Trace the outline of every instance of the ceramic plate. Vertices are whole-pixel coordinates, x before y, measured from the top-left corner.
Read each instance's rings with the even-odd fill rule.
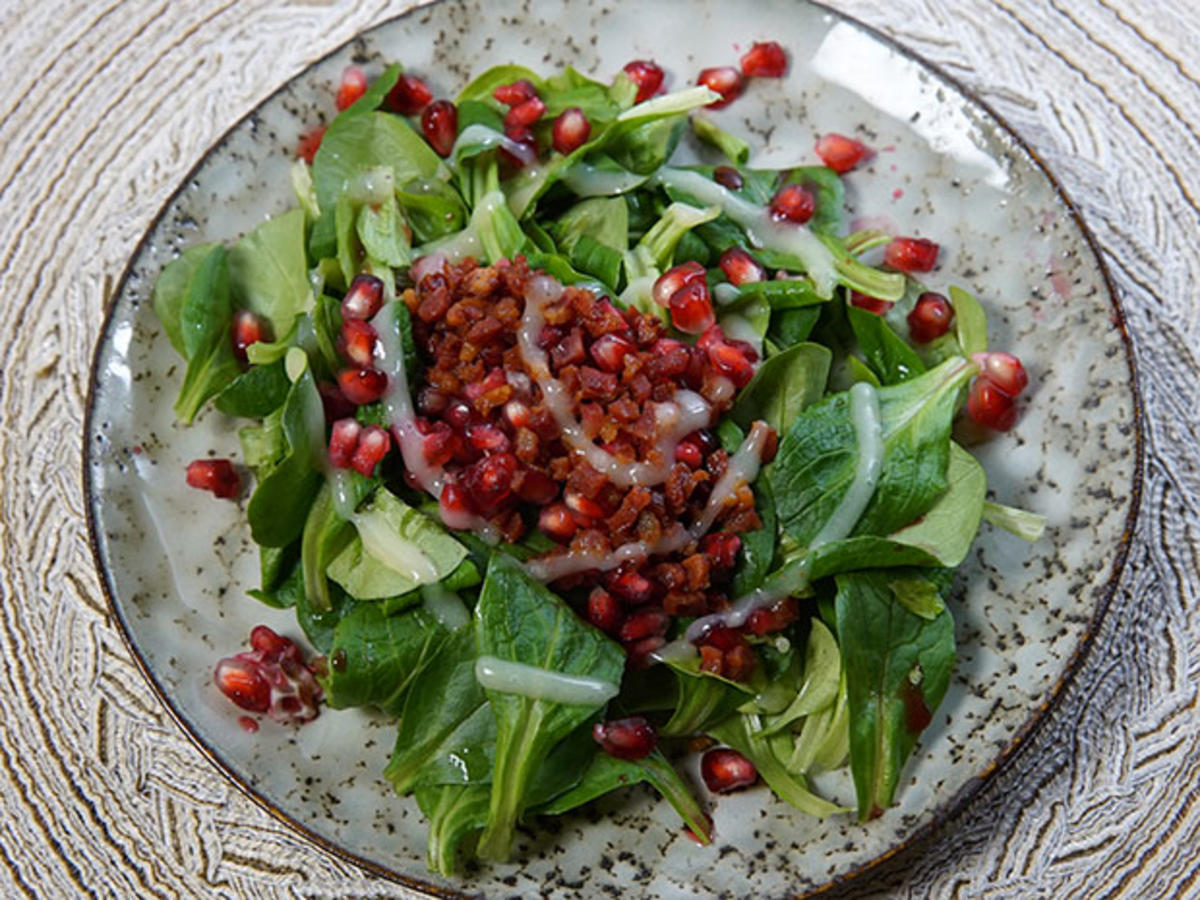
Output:
[[[204,157],[153,224],[121,282],[97,349],[86,438],[86,472],[95,554],[114,612],[147,676],[179,722],[216,765],[260,802],[327,848],[403,882],[450,894],[596,896],[631,891],[642,897],[791,896],[813,890],[884,857],[947,815],[963,812],[982,779],[1017,746],[1070,674],[1102,614],[1124,555],[1140,474],[1136,395],[1127,340],[1095,247],[1053,180],[1004,125],[954,83],[875,33],[820,6],[789,0],[566,4],[561,0],[528,0],[524,4],[441,3],[383,24],[311,67],[239,123]],[[235,711],[210,683],[214,660],[240,648],[256,622],[298,635],[291,613],[264,608],[244,594],[257,583],[257,557],[240,507],[184,486],[185,463],[204,455],[236,456],[235,424],[211,411],[187,429],[174,423],[170,408],[183,371],[150,309],[155,276],[181,248],[199,240],[230,240],[292,203],[287,172],[298,135],[328,114],[340,71],[353,60],[375,74],[392,59],[429,78],[437,94],[452,96],[471,75],[500,62],[523,62],[549,73],[567,64],[606,78],[632,58],[656,58],[681,86],[703,66],[733,63],[754,39],[780,40],[793,55],[787,79],[757,81],[719,119],[757,148],[752,165],[779,166],[811,161],[814,136],[827,130],[857,135],[880,151],[871,164],[847,177],[852,218],[938,239],[945,249],[937,283],[956,281],[976,291],[989,307],[993,347],[1014,349],[1028,365],[1033,385],[1019,426],[976,447],[997,500],[1038,511],[1050,520],[1046,537],[1034,546],[985,526],[959,580],[964,587],[953,604],[961,655],[951,689],[905,772],[893,810],[864,826],[848,815],[820,821],[800,815],[761,788],[722,798],[715,805],[716,843],[702,849],[683,836],[670,806],[636,790],[548,826],[534,824],[522,836],[518,863],[469,871],[463,881],[435,879],[424,871],[425,823],[412,802],[395,797],[381,776],[395,729],[359,711],[329,712],[297,731],[267,723],[253,736],[237,727]],[[848,779],[832,777],[818,786],[848,800]]]

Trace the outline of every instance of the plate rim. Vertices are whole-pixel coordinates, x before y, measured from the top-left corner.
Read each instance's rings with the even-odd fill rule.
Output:
[[[1059,675],[1004,747],[947,800],[935,808],[929,820],[877,855],[800,894],[791,894],[791,900],[805,900],[848,886],[903,853],[913,850],[967,810],[987,785],[1019,757],[1045,723],[1090,656],[1126,567],[1141,510],[1145,475],[1145,426],[1137,358],[1123,307],[1099,243],[1071,196],[1037,151],[1012,125],[975,91],[945,69],[882,30],[822,0],[797,0],[851,25],[923,69],[953,89],[989,118],[1049,183],[1092,256],[1111,307],[1113,327],[1120,336],[1130,380],[1133,468],[1129,507],[1107,577],[1099,588],[1092,614]],[[364,35],[448,1],[428,0],[370,25],[327,52],[307,62],[256,102],[201,153],[154,215],[128,257],[106,303],[90,364],[81,442],[82,487],[89,546],[104,597],[121,638],[136,667],[175,724],[216,770],[255,804],[321,850],[368,873],[432,897],[469,900],[480,896],[422,881],[367,858],[318,833],[268,799],[221,758],[219,752],[194,731],[134,641],[98,537],[93,476],[93,428],[102,353],[114,322],[114,313],[137,264],[156,230],[196,175],[239,128],[308,71],[349,48]]]

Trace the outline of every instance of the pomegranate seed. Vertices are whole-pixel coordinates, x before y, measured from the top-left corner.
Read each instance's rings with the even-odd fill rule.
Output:
[[[884,263],[903,272],[929,272],[934,268],[937,262],[939,247],[938,243],[922,238],[896,237],[884,248]]]
[[[296,157],[311,165],[320,146],[327,129],[327,125],[319,125],[302,134],[297,144],[296,151]]]
[[[532,415],[528,406],[524,403],[518,400],[510,400],[504,407],[504,415],[508,422],[515,428],[528,427],[532,419]]]
[[[815,145],[815,152],[825,165],[839,174],[843,174],[856,168],[859,164],[874,155],[867,146],[856,140],[836,133],[829,133],[819,138]]]
[[[260,727],[257,721],[249,716],[240,716],[237,721],[240,727],[249,734],[254,734],[258,732]]]
[[[391,447],[391,439],[388,431],[377,425],[370,425],[365,428],[360,437],[351,462],[351,467],[365,477],[370,477],[376,466],[386,455]]]
[[[636,613],[624,621],[618,632],[618,637],[622,642],[629,643],[635,642],[650,636],[661,636],[665,634],[670,622],[670,618],[663,610],[649,609]]]
[[[527,128],[535,124],[545,112],[547,106],[539,97],[535,96],[510,108],[504,119],[505,129]]]
[[[461,477],[462,485],[473,505],[478,509],[485,512],[494,510],[510,497],[512,492],[512,481],[518,466],[517,459],[510,453],[503,452],[490,455],[463,470]]]
[[[556,498],[559,490],[559,484],[548,475],[537,470],[526,469],[513,488],[522,501],[539,506],[543,506]]]
[[[767,77],[776,78],[781,77],[785,74],[787,67],[787,56],[784,50],[776,41],[755,43],[747,53],[742,56],[740,61],[742,74],[747,77]]]
[[[234,354],[240,362],[244,363],[248,362],[247,349],[250,345],[268,339],[266,322],[252,311],[242,309],[233,316],[232,329],[232,337]]]
[[[753,763],[736,751],[728,748],[716,748],[706,752],[701,760],[701,775],[708,789],[715,793],[726,793],[752,785],[758,780],[758,773]]]
[[[455,484],[447,482],[443,487],[439,500],[439,514],[444,524],[451,529],[465,530],[472,528],[475,522],[475,512],[465,491]]]
[[[402,74],[393,88],[388,94],[383,105],[392,112],[406,116],[411,116],[419,113],[432,101],[433,96],[426,82],[420,78],[412,75]]]
[[[654,661],[650,656],[667,644],[664,636],[651,636],[630,644],[626,645],[626,668],[634,670],[647,668]]]
[[[362,429],[360,424],[354,418],[344,418],[334,422],[332,427],[329,448],[329,461],[334,467],[345,469],[351,466]]]
[[[445,413],[445,421],[451,426],[461,431],[465,431],[472,422],[474,415],[474,409],[467,403],[460,400],[453,403],[449,406]]]
[[[689,261],[678,265],[674,266],[657,279],[652,290],[652,295],[655,302],[662,307],[669,307],[672,296],[686,285],[703,281],[706,277],[705,269],[699,262]]]
[[[703,813],[703,819],[708,824],[704,836],[697,834],[690,826],[686,826],[683,830],[684,836],[699,846],[709,846],[712,842],[713,819],[708,815]]]
[[[623,614],[619,603],[613,595],[601,587],[595,587],[589,595],[586,618],[589,622],[601,630],[612,634],[619,627]]]
[[[852,290],[850,294],[849,303],[854,306],[877,315],[882,315],[895,306],[893,302],[888,301],[877,298]]]
[[[364,273],[354,277],[341,304],[341,312],[343,319],[371,319],[383,305],[383,281],[374,275]]]
[[[946,334],[951,326],[954,316],[953,309],[947,298],[937,292],[924,292],[919,297],[913,309],[906,317],[912,339],[919,343],[928,343]]]
[[[655,596],[655,585],[644,576],[636,572],[625,572],[618,574],[609,574],[605,579],[606,588],[632,605],[640,605],[650,602]]]
[[[254,663],[237,657],[220,659],[214,673],[214,680],[223,694],[240,708],[253,712],[263,713],[269,709],[271,704],[271,686],[263,674],[260,667]]]
[[[325,421],[334,421],[355,415],[355,407],[344,396],[335,384],[325,381],[318,383],[318,391],[321,398]]]
[[[732,247],[722,254],[719,261],[719,265],[729,282],[736,286],[744,284],[763,281],[765,277],[765,269],[746,251],[739,247]]]
[[[440,156],[448,156],[452,150],[457,136],[457,109],[453,103],[447,100],[437,100],[425,107],[421,117],[422,132],[430,145]]]
[[[470,427],[467,432],[468,441],[474,448],[482,452],[504,451],[510,448],[510,439],[503,431],[492,425],[484,424]]]
[[[357,406],[368,404],[380,399],[388,388],[388,376],[382,372],[369,368],[348,368],[338,373],[338,386],[348,401]]]
[[[685,286],[672,295],[670,301],[670,315],[672,323],[678,330],[690,334],[700,334],[716,322],[706,281],[696,281]]]
[[[736,564],[738,552],[741,548],[741,539],[735,534],[718,532],[705,536],[699,546],[700,551],[710,557],[715,565],[722,568],[731,568]]]
[[[754,374],[754,366],[741,350],[729,344],[724,343],[711,346],[706,350],[714,367],[732,380],[737,388],[744,387],[752,378]]]
[[[714,181],[717,183],[730,190],[739,190],[743,187],[744,183],[743,177],[737,169],[730,166],[722,165],[715,168],[713,174]]]
[[[810,220],[815,212],[815,200],[811,192],[799,184],[789,184],[782,187],[774,196],[770,204],[770,209],[773,216],[778,219],[783,219],[802,224]]]
[[[554,121],[552,129],[552,144],[555,150],[563,155],[567,155],[585,143],[590,135],[592,127],[582,110],[576,106],[563,111]]]
[[[798,618],[799,614],[799,605],[795,599],[788,597],[767,607],[761,607],[753,611],[747,620],[745,628],[746,633],[760,636],[779,631]]]
[[[634,60],[624,66],[623,71],[638,88],[634,103],[643,102],[656,94],[662,86],[664,75],[662,68],[652,61],[644,60]]]
[[[593,343],[589,349],[589,353],[600,369],[610,373],[615,373],[621,370],[625,356],[631,351],[635,349],[635,345],[630,341],[616,334],[605,334]]]
[[[572,489],[564,491],[564,500],[571,511],[589,520],[603,519],[606,514],[605,508],[595,501]]]
[[[339,348],[345,359],[355,366],[362,368],[370,368],[374,358],[374,349],[378,335],[372,325],[361,319],[347,318],[343,320],[339,342]]]
[[[654,728],[644,717],[635,716],[596,724],[593,729],[593,737],[605,752],[614,757],[621,759],[639,759],[648,755],[656,748],[657,736]]]
[[[462,447],[461,438],[443,422],[438,422],[430,433],[424,436],[422,440],[422,454],[426,462],[431,466],[440,467],[444,466],[456,457]]]
[[[693,441],[685,439],[679,443],[676,447],[674,456],[676,461],[684,463],[693,469],[699,469],[703,464],[704,456],[699,444]]]
[[[539,530],[552,539],[560,543],[567,543],[575,533],[579,526],[568,507],[563,503],[554,503],[542,509],[539,515],[538,524]]]
[[[534,85],[525,78],[513,83],[497,87],[493,92],[492,96],[499,102],[510,107],[516,106],[538,96]]]
[[[506,136],[520,147],[519,151],[510,150],[506,145],[499,148],[498,155],[511,169],[520,169],[537,158],[537,141],[531,130],[525,127],[506,128]]]
[[[209,491],[219,498],[228,499],[236,497],[241,490],[241,479],[232,462],[227,459],[204,459],[190,462],[186,471],[186,482],[190,487]]]
[[[709,108],[718,109],[726,106],[739,96],[743,89],[744,81],[740,72],[735,68],[728,66],[703,69],[698,76],[697,84],[705,86],[720,95],[720,99],[708,104]]]
[[[279,635],[266,625],[258,625],[253,628],[250,635],[250,642],[252,649],[277,656],[295,646],[292,641]]]
[[[1007,431],[1016,423],[1017,411],[1013,398],[998,387],[987,377],[980,376],[975,379],[969,392],[966,407],[969,417],[980,425],[1000,431]]]
[[[336,95],[336,108],[340,111],[345,110],[365,94],[367,87],[367,82],[365,74],[358,66],[349,66],[343,70],[340,85]]]
[[[1028,377],[1024,367],[1018,358],[1010,354],[1002,352],[986,353],[982,363],[982,373],[995,387],[1014,398],[1020,394],[1028,384]]]

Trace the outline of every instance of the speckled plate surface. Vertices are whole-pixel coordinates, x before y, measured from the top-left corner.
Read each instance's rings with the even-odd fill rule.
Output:
[[[154,223],[118,289],[97,351],[85,439],[89,513],[95,552],[109,598],[137,660],[174,715],[214,763],[261,802],[327,848],[412,886],[443,894],[679,897],[785,897],[814,891],[884,858],[941,818],[970,814],[969,800],[979,783],[1021,743],[1084,651],[1121,565],[1141,479],[1136,388],[1120,315],[1089,237],[1051,178],[1005,128],[957,86],[867,29],[821,7],[794,0],[568,4],[561,0],[530,0],[522,5],[437,3],[380,26],[320,62],[273,95],[207,154]],[[362,712],[328,712],[298,731],[267,724],[253,736],[236,727],[234,711],[210,684],[212,663],[238,647],[258,621],[298,636],[291,614],[267,609],[244,595],[257,581],[257,558],[240,508],[184,487],[186,461],[209,454],[237,455],[236,424],[210,410],[188,429],[174,423],[170,407],[183,372],[149,307],[154,278],[179,249],[199,240],[230,240],[291,203],[287,171],[297,135],[331,113],[329,100],[342,68],[353,60],[375,73],[390,59],[428,77],[437,93],[450,96],[473,74],[494,63],[521,62],[548,72],[568,63],[606,78],[631,58],[654,57],[682,86],[703,66],[734,62],[751,41],[770,37],[790,48],[793,63],[786,80],[756,82],[718,120],[757,148],[751,164],[774,166],[811,162],[813,138],[825,130],[858,135],[880,151],[871,164],[847,178],[851,217],[938,239],[945,248],[933,284],[961,283],[978,292],[990,310],[993,347],[1013,349],[1026,361],[1033,383],[1019,427],[976,446],[996,499],[1044,513],[1051,523],[1045,539],[1032,546],[986,526],[964,568],[954,610],[961,653],[952,688],[905,772],[894,809],[865,826],[846,816],[822,822],[804,817],[759,788],[715,802],[716,844],[701,849],[682,836],[670,807],[637,790],[556,822],[534,822],[522,837],[519,863],[470,870],[461,881],[435,879],[424,871],[425,824],[413,803],[393,796],[382,776],[394,729]],[[849,779],[834,775],[818,787],[849,801]]]

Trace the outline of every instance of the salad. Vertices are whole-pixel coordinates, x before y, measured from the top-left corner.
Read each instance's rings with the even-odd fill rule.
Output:
[[[934,241],[845,227],[845,178],[873,152],[855,139],[828,133],[782,172],[748,166],[749,146],[709,114],[788,66],[784,49],[764,41],[733,65],[702,70],[693,85],[665,94],[660,66],[635,60],[606,84],[569,69],[547,78],[516,64],[489,68],[451,100],[435,99],[425,81],[392,65],[371,82],[357,66],[344,72],[332,123],[303,136],[291,174],[297,206],[264,222],[231,246],[193,245],[160,273],[153,308],[186,367],[174,412],[187,424],[207,406],[241,419],[242,460],[198,459],[187,468],[187,484],[244,503],[250,531],[261,552],[261,583],[247,593],[268,606],[291,609],[317,657],[263,625],[250,634],[250,648],[217,663],[215,685],[244,711],[299,725],[328,708],[370,707],[397,721],[396,743],[382,774],[429,818],[428,866],[448,874],[466,857],[508,860],[521,822],[562,813],[636,783],[658,791],[701,845],[712,841],[711,796],[762,782],[783,800],[816,817],[851,812],[813,789],[812,775],[850,765],[859,818],[879,817],[892,803],[903,765],[947,690],[956,654],[948,593],[983,519],[1033,540],[1043,527],[1037,516],[986,501],[986,473],[954,435],[1013,426],[1027,375],[1015,356],[989,348],[984,308],[958,286],[940,294],[917,279],[938,264]],[[684,138],[707,146],[713,165],[673,162]],[[698,753],[704,792],[676,768]]]

